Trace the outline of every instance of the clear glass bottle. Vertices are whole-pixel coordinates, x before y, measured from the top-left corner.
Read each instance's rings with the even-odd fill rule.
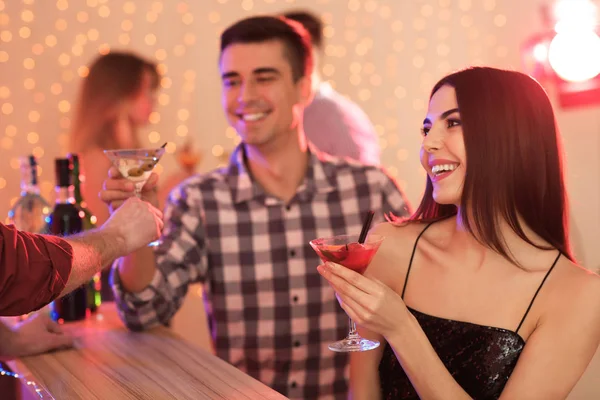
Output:
[[[9,219],[9,223],[14,224],[17,229],[28,232],[35,233],[47,233],[46,228],[48,217],[52,209],[48,202],[40,195],[40,190],[38,184],[37,159],[32,155],[20,158],[21,182],[21,195],[8,214]]]
[[[96,225],[97,219],[88,208],[81,192],[81,187],[82,183],[85,179],[80,167],[79,158],[77,154],[72,153],[67,156],[71,160],[72,168],[73,196],[75,204],[80,210],[80,215],[83,221],[83,230],[95,229]],[[96,312],[101,303],[101,274],[97,273],[94,277],[88,284],[87,290],[88,302],[88,307],[91,312]]]

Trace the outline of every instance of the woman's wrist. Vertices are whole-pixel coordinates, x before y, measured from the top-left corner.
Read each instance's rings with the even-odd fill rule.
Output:
[[[419,324],[416,319],[410,311],[405,307],[402,313],[394,330],[391,331],[384,334],[383,335],[388,343],[394,348],[396,343],[400,345],[402,341],[407,339],[407,335],[411,335],[413,331],[414,326]]]

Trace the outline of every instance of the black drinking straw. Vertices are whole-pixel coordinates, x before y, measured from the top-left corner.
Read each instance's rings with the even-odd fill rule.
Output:
[[[361,245],[365,242],[367,234],[369,230],[374,216],[374,212],[373,211],[369,211],[364,221],[363,225],[358,241]]]
[[[165,148],[168,143],[169,142],[165,142],[161,147],[161,148]]]

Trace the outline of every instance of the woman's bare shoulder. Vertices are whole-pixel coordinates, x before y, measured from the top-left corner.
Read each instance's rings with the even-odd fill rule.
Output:
[[[570,260],[565,257],[561,257],[559,267],[561,278],[561,285],[570,297],[579,298],[592,301],[595,300],[600,307],[600,276],[594,272]]]
[[[404,239],[404,240],[412,238],[416,239],[420,232],[425,228],[426,224],[419,221],[411,221],[408,220],[400,222],[383,222],[377,225],[372,229],[371,233],[383,236],[387,239]]]
[[[367,271],[366,275],[370,275],[375,277],[388,285],[397,291],[400,289],[405,278],[406,272],[414,244],[420,232],[425,228],[425,224],[415,221],[408,221],[401,224],[386,222],[378,224],[371,230],[371,234],[383,235],[384,239],[380,247]]]
[[[565,257],[561,257],[551,275],[555,275],[548,279],[549,290],[545,309],[548,315],[560,320],[571,320],[574,314],[583,319],[588,318],[597,319],[600,324],[600,276],[593,272],[581,266]]]
[[[393,244],[394,248],[405,251],[407,247],[411,249],[419,236],[432,222],[426,221],[408,220],[398,221],[384,222],[377,225],[372,229],[371,233],[377,234],[386,237],[384,243]],[[437,226],[439,225],[443,229],[429,229],[426,236],[430,236],[435,240],[440,236],[446,235],[447,228],[452,226],[451,221],[447,219],[443,219],[433,223]]]

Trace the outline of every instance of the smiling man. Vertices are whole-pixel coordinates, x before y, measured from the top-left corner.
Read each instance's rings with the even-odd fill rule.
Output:
[[[169,321],[180,307],[190,284],[196,282],[204,283],[206,309],[215,350],[218,356],[292,399],[345,399],[347,391],[347,356],[327,350],[328,343],[345,337],[349,320],[338,304],[333,292],[316,270],[320,260],[308,244],[311,239],[343,233],[360,233],[363,218],[370,209],[380,222],[387,211],[406,216],[408,210],[404,198],[391,178],[380,168],[334,158],[319,153],[307,143],[302,127],[303,109],[310,99],[311,53],[309,36],[299,24],[272,17],[253,17],[237,22],[222,33],[219,64],[222,82],[222,103],[227,119],[240,135],[241,143],[233,153],[228,167],[189,179],[172,192],[166,208],[162,245],[155,250],[145,249],[115,264],[114,285],[121,314],[128,327],[138,330]],[[101,197],[114,208],[132,193],[123,190],[125,182],[113,169]],[[156,196],[150,184],[143,191],[144,199],[156,204]]]

